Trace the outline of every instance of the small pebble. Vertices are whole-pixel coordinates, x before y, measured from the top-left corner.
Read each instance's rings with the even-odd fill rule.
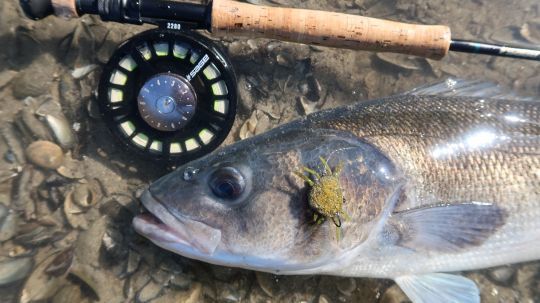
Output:
[[[42,168],[49,169],[56,169],[62,165],[64,156],[61,148],[53,142],[40,140],[32,143],[26,148],[26,155],[29,161],[38,166]]]
[[[399,286],[394,284],[394,285],[388,288],[384,293],[380,301],[382,303],[402,303],[409,302],[409,300],[407,297],[399,287]]]
[[[330,303],[330,301],[327,296],[322,294],[323,295],[320,295],[318,299],[318,303]]]
[[[489,270],[488,275],[489,279],[498,284],[503,286],[511,284],[516,272],[516,268],[509,266],[501,266],[503,267],[499,267]]]
[[[13,259],[0,262],[0,286],[3,286],[19,280],[27,276],[32,268],[32,258],[19,258],[17,259]]]
[[[337,284],[337,288],[340,293],[346,296],[350,296],[356,289],[356,283],[355,279],[351,278],[341,278],[343,279],[339,279],[339,281]]]
[[[143,302],[147,302],[154,299],[158,297],[162,289],[162,286],[158,284],[151,281],[145,285],[138,294],[137,297],[137,301],[143,303]]]

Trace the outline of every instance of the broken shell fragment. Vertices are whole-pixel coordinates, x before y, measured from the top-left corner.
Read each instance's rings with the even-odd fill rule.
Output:
[[[56,170],[58,174],[68,179],[81,179],[85,177],[84,170],[80,168],[82,168],[83,162],[72,158],[70,153],[69,152],[65,155],[64,160],[62,166],[61,166]]]
[[[52,276],[60,276],[67,272],[71,265],[73,260],[73,248],[69,248],[56,255],[56,256],[46,268],[45,271],[48,274]]]
[[[71,190],[66,196],[64,203],[64,213],[68,222],[72,228],[79,228],[85,230],[88,228],[88,222],[84,215],[84,209],[76,204],[73,197],[74,190]]]
[[[90,207],[96,203],[97,197],[96,193],[91,188],[88,183],[84,183],[80,184],[77,184],[74,188],[72,194],[72,198],[74,203],[81,207],[86,208]]]
[[[11,259],[5,260],[0,262],[0,286],[3,286],[19,280],[27,276],[32,268],[33,263],[31,258],[27,257],[25,258]]]
[[[521,36],[526,40],[531,43],[535,44],[539,44],[540,42],[540,19],[535,19],[537,20],[532,20],[527,22],[521,27],[520,32]]]
[[[17,216],[15,212],[3,205],[5,204],[0,203],[0,242],[6,241],[12,238],[16,234],[17,230]]]
[[[73,302],[82,303],[91,302],[89,298],[85,296],[81,290],[80,286],[72,284],[67,284],[59,290],[53,298],[52,297],[51,303],[75,303]]]
[[[68,120],[63,113],[60,103],[50,96],[48,96],[46,100],[39,107],[36,111],[36,114],[44,118],[47,125],[52,132],[56,141],[61,146],[68,149],[74,146],[76,142],[75,136]]]
[[[29,161],[41,168],[52,169],[57,169],[62,164],[63,160],[63,153],[61,148],[57,145],[49,141],[40,140],[32,143],[26,148],[26,155]]]
[[[392,66],[400,68],[404,70],[418,70],[422,69],[426,60],[422,58],[420,58],[413,56],[409,56],[401,54],[387,53],[376,53],[376,57],[382,61]]]
[[[65,274],[60,276],[52,276],[46,272],[46,267],[47,269],[56,258],[59,252],[42,252],[46,254],[44,259],[38,265],[34,270],[26,282],[23,288],[20,300],[21,303],[26,303],[41,300],[47,300],[53,296],[65,282]]]
[[[305,115],[308,115],[316,111],[319,104],[316,102],[309,101],[305,96],[301,96],[298,98],[298,102],[300,103],[302,110]]]
[[[50,115],[46,115],[45,118],[47,123],[49,127],[52,131],[57,142],[63,147],[68,149],[74,146],[75,142],[75,137],[67,119],[63,115],[59,116]]]

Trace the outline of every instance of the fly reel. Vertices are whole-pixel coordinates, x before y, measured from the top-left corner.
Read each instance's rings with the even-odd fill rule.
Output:
[[[233,124],[236,112],[237,94],[235,74],[228,59],[212,41],[192,31],[150,30],[135,36],[122,44],[113,55],[102,72],[98,92],[98,100],[100,109],[110,130],[132,151],[147,158],[171,161],[181,164],[202,156],[217,148],[227,136]]]

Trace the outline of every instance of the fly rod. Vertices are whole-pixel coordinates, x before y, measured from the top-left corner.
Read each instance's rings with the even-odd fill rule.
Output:
[[[136,24],[150,23],[159,25],[162,29],[204,29],[218,35],[245,36],[256,38],[269,38],[307,44],[367,51],[400,53],[441,60],[450,51],[490,55],[540,61],[540,49],[535,49],[452,39],[450,28],[443,25],[416,25],[334,12],[255,5],[229,0],[214,0],[205,5],[166,0],[19,0],[26,15],[33,19],[40,19],[52,14],[64,17],[73,18],[88,14],[95,14],[100,16],[102,20]]]

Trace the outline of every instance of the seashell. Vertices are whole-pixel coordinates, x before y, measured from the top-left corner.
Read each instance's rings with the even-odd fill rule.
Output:
[[[33,110],[27,107],[20,111],[20,120],[21,127],[29,131],[33,139],[50,141],[53,139],[47,128],[45,127],[43,123],[39,121],[35,115]]]
[[[57,169],[62,164],[63,160],[63,153],[61,148],[57,145],[49,141],[40,140],[32,143],[26,148],[25,152],[28,160],[39,167],[49,169]]]
[[[279,111],[279,107],[275,104],[271,106],[269,105],[262,105],[257,107],[257,108],[266,114],[271,118],[277,120],[278,120],[281,118],[281,114]]]
[[[259,111],[260,115],[256,126],[254,130],[254,135],[257,135],[262,133],[269,129],[271,125],[270,124],[270,120],[268,116],[261,111]]]
[[[141,259],[140,255],[136,252],[132,250],[130,250],[128,256],[126,268],[126,274],[130,275],[134,273],[139,267]]]
[[[71,284],[67,284],[61,288],[51,300],[51,303],[72,303],[76,302],[79,303],[83,303],[90,302],[90,299],[85,296],[81,291],[81,287],[77,285]]]
[[[246,296],[247,292],[245,283],[237,282],[231,283],[231,281],[226,282],[215,282],[215,300],[218,302],[225,302],[234,303],[245,302],[243,300]]]
[[[506,286],[511,286],[512,283],[516,275],[517,270],[516,267],[512,266],[500,266],[502,267],[497,267],[489,270],[487,275],[490,280],[499,285]]]
[[[87,208],[93,206],[97,201],[97,195],[88,183],[84,183],[80,184],[77,184],[74,189],[72,193],[72,198],[75,203],[83,208]]]
[[[69,152],[64,156],[64,160],[62,166],[61,166],[56,170],[58,174],[68,179],[81,179],[85,177],[85,172],[82,168],[83,166],[83,162],[72,158],[70,152]]]
[[[27,258],[8,259],[0,262],[0,286],[3,286],[25,278],[30,272],[31,268],[32,270],[33,262],[30,257],[25,257]]]
[[[532,20],[525,23],[524,23],[520,29],[520,33],[523,38],[529,42],[534,44],[536,45],[540,44],[540,19],[535,19],[537,20]]]
[[[121,260],[125,258],[128,252],[127,246],[123,242],[123,235],[118,230],[113,228],[109,228],[103,236],[102,241],[103,247],[108,254],[115,260]]]
[[[305,96],[301,96],[298,98],[298,102],[299,102],[303,112],[303,114],[308,115],[316,111],[317,109],[318,103],[316,102],[309,101]]]
[[[18,257],[27,256],[30,254],[30,250],[29,250],[24,247],[20,245],[16,245],[15,243],[9,251],[8,256],[13,258]]]
[[[25,303],[42,300],[46,300],[52,297],[62,286],[65,282],[66,273],[60,276],[51,276],[45,271],[56,258],[59,252],[52,252],[44,252],[41,254],[45,254],[43,261],[39,262],[38,266],[34,270],[26,282],[23,288],[20,299],[20,303]]]
[[[57,240],[62,237],[65,233],[56,226],[44,226],[34,222],[30,222],[19,226],[18,234],[14,239],[15,242],[27,247],[31,247],[44,245],[50,242]]]
[[[163,286],[159,284],[152,281],[150,281],[138,292],[137,297],[137,302],[144,303],[144,302],[148,302],[158,297],[161,293],[163,289]]]
[[[17,232],[17,215],[11,210],[6,207],[0,203],[0,242],[6,241],[12,238]]]
[[[73,189],[68,192],[64,201],[64,213],[68,222],[72,228],[79,228],[85,230],[88,228],[88,222],[84,215],[84,208],[81,207],[74,203],[73,195],[74,191]]]
[[[56,256],[45,269],[46,273],[52,276],[60,276],[66,273],[72,264],[73,258],[73,248],[68,248],[61,252],[56,255]]]
[[[11,125],[7,125],[0,130],[0,136],[6,143],[11,153],[14,157],[16,162],[20,164],[24,164],[26,159],[24,154],[24,150],[20,142],[13,126]]]
[[[191,303],[195,303],[202,302],[203,296],[203,289],[202,284],[197,282],[193,284],[193,285],[189,290],[185,291],[170,290],[161,296],[153,300],[152,299],[152,303],[169,303],[176,302]]]
[[[91,64],[89,65],[88,65],[77,68],[74,69],[71,74],[73,78],[78,79],[80,79],[84,77],[93,71],[99,66],[95,64]]]
[[[278,65],[286,67],[291,67],[292,65],[292,59],[286,54],[281,54],[281,53],[276,55],[276,61]]]
[[[106,231],[108,221],[106,216],[102,216],[93,222],[88,229],[80,233],[74,246],[74,252],[76,260],[84,261],[84,263],[96,267],[100,267],[99,257],[102,244],[99,239],[102,239],[104,234]]]
[[[239,134],[240,139],[245,139],[250,137],[254,135],[256,127],[257,127],[258,120],[257,113],[260,111],[256,110],[252,113],[252,114],[249,119],[244,122],[240,129]]]
[[[345,296],[351,296],[351,295],[356,289],[356,283],[355,279],[351,278],[339,278],[336,287],[340,293],[344,295]]]
[[[277,276],[267,273],[257,272],[255,273],[258,284],[261,288],[268,296],[273,297],[277,296],[280,293],[281,289],[279,278],[277,278]]]
[[[57,143],[64,148],[68,149],[72,148],[75,144],[75,137],[67,119],[63,115],[59,116],[47,115],[45,118],[47,123],[49,127],[53,133]]]
[[[77,278],[91,289],[98,298],[100,302],[114,302],[113,298],[118,298],[117,302],[123,302],[123,283],[113,274],[101,269],[97,269],[87,264],[79,263],[83,260],[77,260],[80,262],[74,262],[74,263],[69,273]]]
[[[101,117],[101,113],[96,99],[94,98],[89,98],[87,104],[86,108],[89,116],[94,119],[100,119]]]
[[[251,112],[253,107],[256,100],[255,101],[254,93],[252,89],[252,84],[248,82],[244,76],[240,76],[238,80],[239,93],[240,105],[243,111],[247,113]]]
[[[16,98],[21,99],[29,96],[36,97],[48,93],[52,83],[54,73],[56,66],[54,58],[49,54],[45,54],[35,59],[25,70],[24,70],[15,77],[11,85],[13,94]]]
[[[330,303],[330,301],[326,295],[322,294],[321,294],[318,299],[318,303]]]
[[[495,42],[504,44],[508,44],[515,43],[516,39],[521,39],[518,35],[518,30],[520,29],[513,26],[505,26],[503,27],[494,29],[492,35],[490,35],[489,39],[494,41]]]
[[[13,78],[17,75],[17,72],[15,71],[9,70],[5,70],[1,72],[0,73],[0,88],[4,87],[5,86],[11,82]]]
[[[318,80],[310,73],[306,76],[306,82],[302,85],[300,91],[301,89],[302,94],[310,101],[317,102],[321,98],[321,94],[322,88]]]
[[[9,209],[3,204],[5,203],[0,203],[0,227],[3,224],[4,220],[7,216],[9,213]]]
[[[394,284],[385,291],[381,298],[380,302],[383,303],[398,303],[407,302],[409,301],[407,297],[399,287],[395,284]]]
[[[179,273],[175,274],[170,282],[171,286],[181,290],[187,290],[193,282],[193,278],[186,274],[182,273]]]
[[[376,56],[378,59],[386,63],[404,70],[421,70],[425,64],[426,60],[415,56],[409,56],[401,54],[387,53],[377,53]]]
[[[49,99],[42,103],[36,111],[37,115],[44,117],[46,123],[49,128],[52,132],[54,136],[56,141],[64,148],[68,149],[74,146],[76,141],[75,136],[69,122],[63,113],[60,103],[59,103],[52,98],[47,98]]]

